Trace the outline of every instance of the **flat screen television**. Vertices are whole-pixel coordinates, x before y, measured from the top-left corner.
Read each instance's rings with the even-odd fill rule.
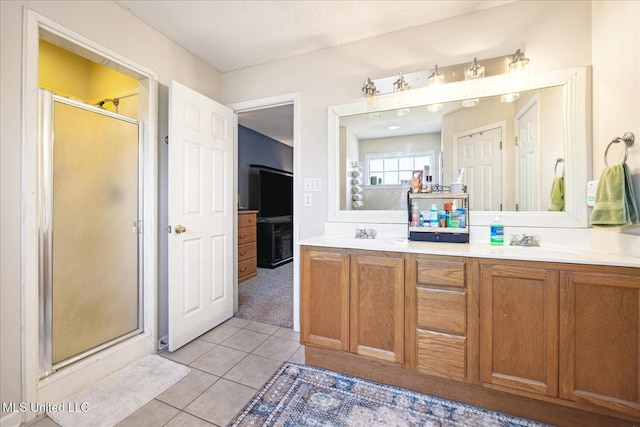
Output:
[[[265,218],[285,216],[289,216],[293,214],[293,175],[287,172],[270,169],[259,168],[258,171],[258,206],[254,206],[259,212],[259,217]]]

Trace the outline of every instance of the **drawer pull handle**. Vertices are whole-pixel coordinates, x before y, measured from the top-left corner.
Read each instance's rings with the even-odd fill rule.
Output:
[[[239,270],[240,273],[244,273],[247,269],[247,267],[245,267]]]
[[[243,235],[239,236],[239,239],[243,239],[247,236],[246,235]]]
[[[246,249],[245,251],[240,253],[239,255],[242,256],[246,255],[247,253]]]

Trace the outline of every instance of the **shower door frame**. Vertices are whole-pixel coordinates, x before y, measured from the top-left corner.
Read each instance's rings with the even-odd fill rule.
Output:
[[[41,111],[39,119],[41,123],[40,159],[39,206],[41,210],[39,223],[40,259],[40,271],[38,300],[39,308],[39,338],[40,342],[39,373],[40,380],[51,375],[57,370],[69,365],[143,332],[144,318],[144,278],[143,265],[144,253],[142,227],[142,218],[144,218],[144,206],[143,168],[144,124],[140,121],[77,101],[56,95],[45,89],[39,89]],[[54,138],[54,109],[55,102],[82,109],[91,113],[98,114],[114,119],[137,125],[138,129],[137,143],[138,147],[137,217],[132,225],[136,228],[137,238],[137,287],[138,299],[137,328],[129,332],[53,364],[53,300],[52,296],[53,290],[53,184],[54,180],[53,165],[55,143]]]

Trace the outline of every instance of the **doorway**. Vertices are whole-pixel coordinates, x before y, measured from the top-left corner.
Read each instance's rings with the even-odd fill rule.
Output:
[[[236,109],[238,120],[238,209],[256,211],[256,276],[238,282],[238,308],[236,316],[250,320],[290,328],[294,327],[294,263],[291,262],[295,256],[293,248],[295,237],[294,227],[295,215],[294,191],[295,186],[294,161],[295,157],[294,138],[294,102],[287,102],[251,108]]]
[[[25,120],[22,148],[23,165],[22,170],[22,256],[23,261],[22,308],[24,326],[22,335],[24,364],[22,374],[23,400],[31,402],[55,402],[154,351],[155,335],[155,291],[157,260],[155,252],[157,231],[149,225],[157,223],[157,158],[156,145],[157,111],[155,104],[157,93],[157,74],[29,9],[25,9],[23,32],[25,57],[22,78],[24,85],[22,102]],[[126,231],[140,239],[136,245],[140,262],[135,269],[141,286],[134,300],[141,305],[136,309],[135,320],[119,331],[101,340],[106,347],[93,343],[86,345],[100,352],[80,359],[42,379],[45,346],[40,339],[41,322],[46,320],[39,303],[40,287],[47,272],[41,258],[43,246],[42,236],[43,202],[40,196],[42,187],[40,139],[42,129],[37,122],[39,105],[39,87],[55,89],[58,95],[79,100],[96,108],[99,101],[105,100],[104,110],[112,109],[115,98],[127,96],[125,101],[119,103],[119,113],[123,114],[128,104],[135,113],[134,122],[142,122],[139,150],[137,197],[136,207],[141,209],[142,214],[126,221]],[[71,84],[54,88],[40,80],[44,65],[40,57],[42,40],[93,64],[82,74],[63,72],[73,65],[66,58],[60,62],[56,75]],[[94,71],[104,77],[113,71],[133,82],[135,97],[129,87],[117,91],[101,86],[94,94],[90,90],[79,96],[64,90],[79,82],[79,75],[90,80]],[[24,414],[23,421],[28,422],[38,414],[30,412]],[[97,88],[94,84],[80,84],[79,88]],[[63,354],[61,361],[74,358]],[[134,234],[134,221],[140,221]],[[138,237],[138,230],[145,230]]]
[[[463,132],[454,136],[454,167],[456,171],[464,168],[464,178],[469,196],[469,209],[475,211],[501,211],[505,205],[504,170],[504,158],[503,143],[506,132],[506,123],[502,122]]]

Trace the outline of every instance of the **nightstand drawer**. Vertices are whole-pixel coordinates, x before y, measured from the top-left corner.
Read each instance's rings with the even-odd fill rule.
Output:
[[[257,266],[255,258],[250,259],[238,262],[238,280],[245,278],[247,276],[255,276],[257,271]]]
[[[256,230],[255,226],[253,227],[249,227],[239,228],[238,231],[238,244],[239,246],[247,243],[255,242],[256,240]]]
[[[257,255],[257,246],[256,242],[238,245],[238,262],[243,261],[251,258],[255,258]]]
[[[256,223],[256,214],[239,214],[238,217],[238,228],[247,227],[255,227]]]

